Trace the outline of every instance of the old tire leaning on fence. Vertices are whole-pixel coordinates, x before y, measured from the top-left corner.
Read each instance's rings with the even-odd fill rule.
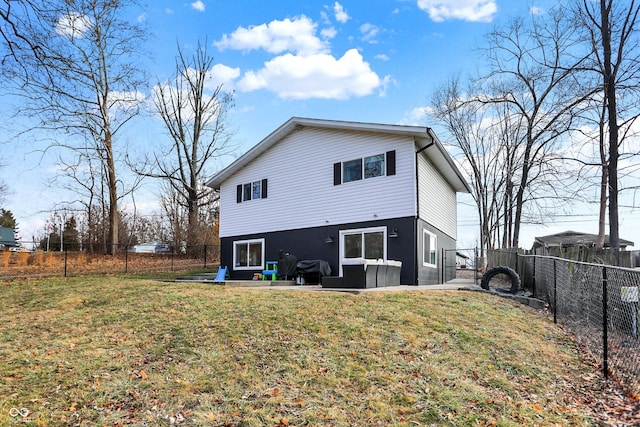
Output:
[[[511,284],[510,293],[515,294],[520,288],[521,281],[519,275],[512,269],[508,267],[504,266],[500,266],[494,267],[486,271],[481,280],[481,288],[488,290],[491,279],[495,276],[499,274],[503,274],[509,277]]]

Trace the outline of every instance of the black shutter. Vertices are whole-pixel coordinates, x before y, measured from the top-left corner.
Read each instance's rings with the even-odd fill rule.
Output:
[[[262,193],[261,197],[264,199],[265,198],[267,198],[267,179],[263,179],[262,182],[261,187],[262,185]]]
[[[391,150],[393,151],[388,151],[386,154],[387,174],[388,176],[397,174],[396,173],[396,154],[395,150]]]
[[[341,163],[339,162],[334,164],[334,185],[339,185],[342,183],[341,170]]]
[[[242,201],[243,191],[243,187],[240,183],[238,186],[237,184],[237,203],[241,203]]]

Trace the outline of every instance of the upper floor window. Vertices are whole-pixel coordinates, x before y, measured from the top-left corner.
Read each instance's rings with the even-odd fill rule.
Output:
[[[395,175],[395,150],[384,153],[334,164],[334,185],[376,177],[388,175]]]
[[[240,203],[252,200],[262,199],[267,198],[267,179],[261,180],[243,184],[237,184],[237,203]]]

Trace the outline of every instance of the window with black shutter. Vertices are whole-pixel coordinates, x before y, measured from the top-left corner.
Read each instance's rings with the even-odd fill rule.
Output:
[[[334,185],[339,185],[345,183],[384,176],[391,176],[396,174],[396,151],[392,150],[385,153],[368,156],[359,159],[355,159],[342,162],[334,163],[333,167]]]
[[[261,179],[263,180],[254,181],[247,183],[237,185],[237,193],[236,198],[237,203],[247,202],[247,201],[267,198],[267,179]]]

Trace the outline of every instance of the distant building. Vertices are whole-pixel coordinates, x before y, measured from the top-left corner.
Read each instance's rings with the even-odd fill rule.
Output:
[[[465,269],[469,267],[470,267],[470,257],[465,254],[460,252],[456,252],[456,268],[461,269]]]
[[[597,235],[595,234],[585,233],[573,231],[567,231],[547,236],[535,237],[533,249],[540,248],[546,248],[557,247],[562,249],[572,247],[586,247],[590,248],[596,246]],[[634,242],[623,239],[620,239],[620,248],[624,250],[628,246],[634,246]],[[610,247],[610,238],[608,234],[605,237],[604,247],[606,248]]]
[[[15,234],[13,229],[5,227],[0,227],[0,249],[8,248],[17,247],[19,246],[15,239]]]

